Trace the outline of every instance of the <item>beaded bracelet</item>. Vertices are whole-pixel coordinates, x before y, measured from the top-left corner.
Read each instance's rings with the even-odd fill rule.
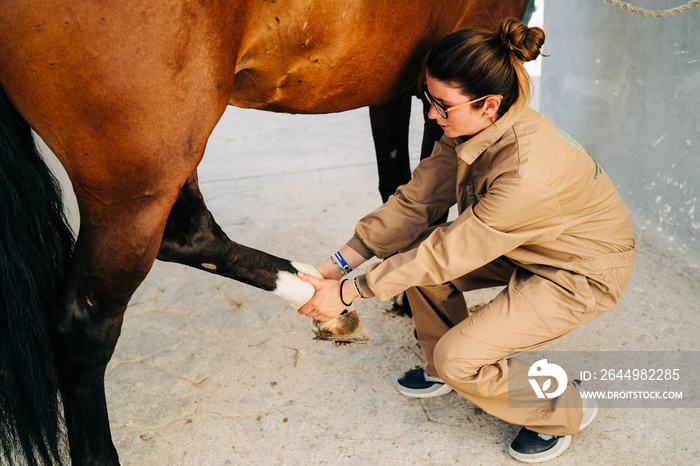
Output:
[[[357,283],[358,276],[355,276],[352,281],[354,287],[357,294],[361,299],[366,298],[361,292],[359,287]]]

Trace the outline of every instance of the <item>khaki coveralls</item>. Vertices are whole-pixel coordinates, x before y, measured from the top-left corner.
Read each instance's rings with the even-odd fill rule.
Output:
[[[542,434],[569,435],[577,433],[582,417],[581,398],[571,384],[559,398],[542,400],[536,408],[508,408],[509,400],[532,399],[532,388],[526,384],[516,389],[508,385],[509,377],[525,377],[530,364],[509,355],[537,348],[568,333],[615,307],[631,277],[636,247],[628,214],[612,182],[599,165],[577,142],[543,116],[519,102],[491,126],[470,138],[443,138],[436,143],[432,155],[418,165],[409,184],[402,186],[383,206],[360,220],[348,245],[368,259],[376,255],[384,261],[370,265],[357,282],[365,293],[385,301],[405,291],[413,312],[418,339],[426,358],[426,373],[440,376],[450,387],[492,415]],[[469,316],[462,292],[506,284],[502,292],[479,311]],[[453,222],[437,227],[428,227],[457,203],[459,216]]]

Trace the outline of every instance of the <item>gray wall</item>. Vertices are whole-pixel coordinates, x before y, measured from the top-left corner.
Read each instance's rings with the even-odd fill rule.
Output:
[[[700,264],[700,101],[700,7],[670,18],[649,18],[621,10],[601,0],[546,0],[544,7],[544,28],[547,35],[543,52],[551,56],[543,58],[540,103],[541,111],[581,143],[598,160],[614,181],[631,214],[637,237],[643,236],[648,245],[678,254],[688,266],[695,268]],[[634,5],[651,9],[671,8],[683,4],[685,0],[671,2],[631,0]]]

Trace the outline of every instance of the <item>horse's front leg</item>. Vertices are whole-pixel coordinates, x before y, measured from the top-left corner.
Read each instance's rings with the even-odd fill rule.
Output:
[[[124,312],[133,293],[146,276],[155,260],[168,212],[177,195],[179,186],[174,186],[155,197],[115,195],[114,202],[102,202],[106,196],[95,202],[93,197],[78,193],[81,210],[81,228],[68,271],[62,305],[51,318],[52,336],[60,381],[72,461],[74,465],[119,465],[117,453],[111,439],[104,387],[105,368],[113,353],[120,333]],[[126,197],[137,200],[117,201]]]
[[[382,105],[369,107],[372,132],[377,160],[379,179],[379,190],[384,202],[392,195],[399,186],[408,182],[411,178],[408,143],[411,108],[413,96],[407,94],[398,97]],[[431,105],[421,96],[423,107],[424,124],[420,158],[422,160],[431,155],[435,142],[443,136],[443,131],[436,122],[427,116]]]
[[[420,98],[422,105],[424,123],[423,130],[423,134],[421,148],[420,161],[430,156],[433,150],[436,141],[437,141],[445,134],[435,120],[428,117],[431,106],[423,94]]]
[[[379,189],[383,203],[395,192],[398,187],[408,182],[411,178],[408,142],[412,96],[407,94],[395,98],[385,104],[369,107],[370,120],[376,156],[379,179]]]
[[[243,282],[273,293],[285,299],[296,310],[308,301],[315,292],[310,284],[299,279],[296,274],[299,270],[320,277],[318,271],[312,266],[283,259],[239,244],[230,240],[216,222],[206,206],[198,185],[196,170],[188,179],[170,213],[157,259],[180,263]],[[318,338],[334,341],[338,343],[363,343],[370,339],[355,312],[352,310],[325,324],[317,324],[312,327]]]

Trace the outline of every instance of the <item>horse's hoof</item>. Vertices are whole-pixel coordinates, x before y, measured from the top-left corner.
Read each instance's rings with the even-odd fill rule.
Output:
[[[370,338],[366,330],[353,306],[351,306],[340,315],[334,319],[326,322],[320,322],[312,319],[312,328],[317,340],[332,341],[336,346],[351,345],[363,345],[367,343]]]

